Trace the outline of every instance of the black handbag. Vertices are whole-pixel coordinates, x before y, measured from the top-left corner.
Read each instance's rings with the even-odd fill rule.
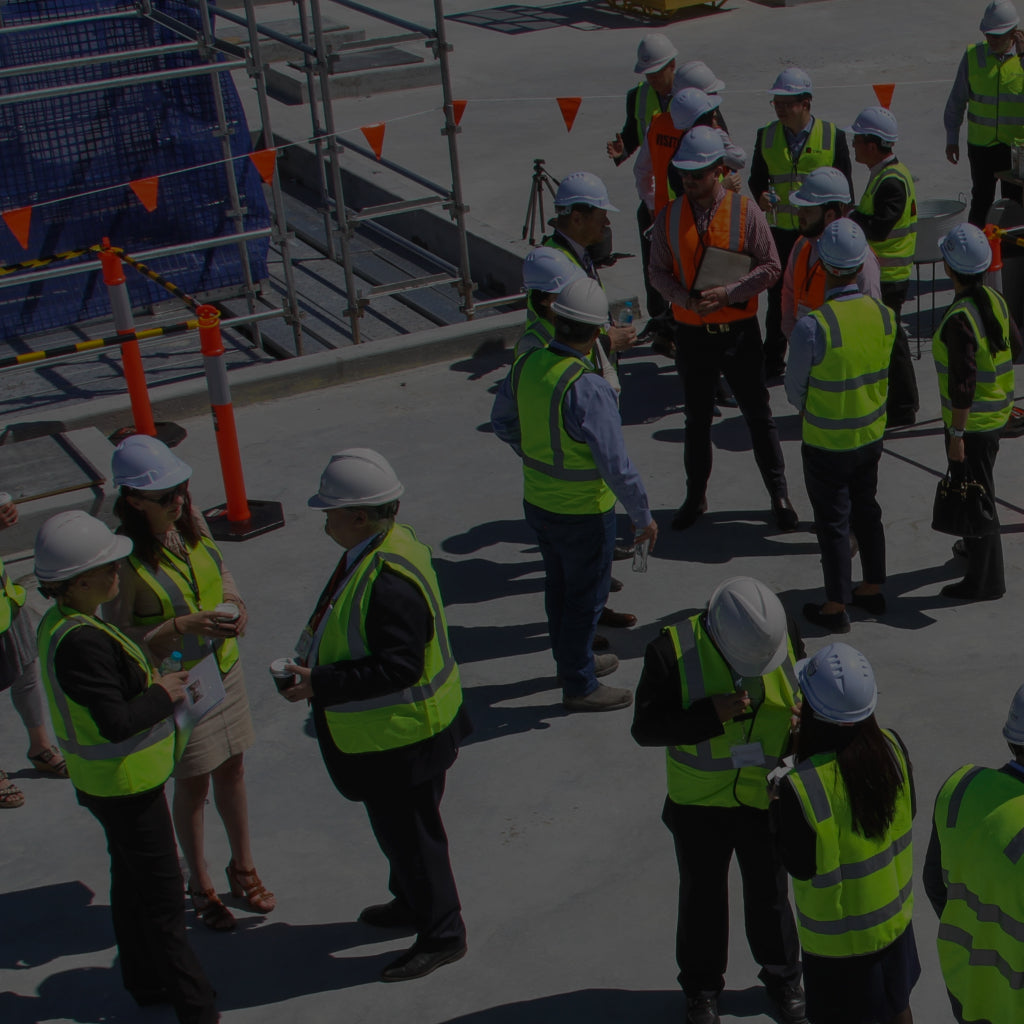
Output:
[[[975,481],[961,464],[950,463],[946,474],[937,485],[933,504],[932,525],[933,530],[959,537],[970,538],[982,537],[997,531],[999,526],[994,501],[982,482]]]

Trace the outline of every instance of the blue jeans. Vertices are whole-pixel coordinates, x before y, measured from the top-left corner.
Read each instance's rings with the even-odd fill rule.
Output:
[[[570,515],[552,513],[524,501],[525,519],[536,533],[545,567],[545,604],[552,650],[556,663],[559,681],[565,697],[586,696],[597,688],[592,647],[597,621],[608,597],[615,540],[615,521],[614,508],[600,514]]]

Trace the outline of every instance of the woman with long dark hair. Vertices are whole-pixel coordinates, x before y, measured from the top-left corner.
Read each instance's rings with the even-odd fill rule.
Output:
[[[190,872],[188,891],[197,914],[209,928],[219,931],[233,929],[236,920],[217,892],[204,855],[204,808],[212,779],[215,804],[225,827],[232,856],[226,872],[231,895],[244,898],[250,909],[267,914],[277,905],[273,894],[266,890],[256,871],[250,844],[243,753],[255,740],[236,638],[244,634],[247,618],[245,606],[201,515],[193,508],[189,491],[190,468],[157,439],[136,434],[120,444],[112,457],[113,479],[121,489],[114,510],[121,524],[119,531],[134,541],[134,553],[122,564],[120,594],[104,609],[107,618],[145,646],[155,666],[174,651],[180,652],[185,670],[213,652],[224,681],[226,697],[197,724],[174,771],[176,782],[172,806],[175,828]]]
[[[915,808],[911,765],[905,748],[896,733],[879,728],[874,714],[878,694],[872,669],[863,654],[837,641],[796,666],[802,700],[795,768],[783,779],[772,809],[783,861],[792,878],[801,943],[808,1019],[814,1024],[913,1024],[908,998],[921,972],[910,918],[913,908],[911,823]]]
[[[965,473],[984,486],[995,502],[994,467],[1001,432],[1013,408],[1014,384],[1013,360],[1021,349],[1021,335],[1010,317],[1007,305],[1000,293],[982,283],[991,262],[991,249],[983,231],[970,224],[959,224],[939,242],[946,274],[954,284],[955,296],[932,341],[941,402],[946,452],[951,471]],[[967,558],[967,568],[963,580],[942,587],[943,597],[966,601],[999,599],[1005,592],[1003,556],[998,522],[994,531],[983,536],[963,538],[954,545],[954,554]]]

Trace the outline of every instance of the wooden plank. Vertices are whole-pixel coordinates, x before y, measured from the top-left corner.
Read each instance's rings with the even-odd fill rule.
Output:
[[[0,489],[10,492],[16,503],[93,487],[103,483],[106,478],[64,434],[53,434],[48,436],[7,444],[0,444]]]

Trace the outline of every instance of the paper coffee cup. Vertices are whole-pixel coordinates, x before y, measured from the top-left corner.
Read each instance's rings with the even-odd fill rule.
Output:
[[[224,621],[232,622],[238,619],[240,614],[238,607],[233,603],[225,602],[217,605],[214,611],[215,616]]]
[[[298,677],[290,670],[285,667],[291,660],[287,658],[279,658],[270,663],[269,669],[270,673],[274,680],[279,692],[289,689],[296,683]]]
[[[0,492],[0,507],[6,506],[6,505],[11,503],[13,499],[10,493],[6,492]]]

